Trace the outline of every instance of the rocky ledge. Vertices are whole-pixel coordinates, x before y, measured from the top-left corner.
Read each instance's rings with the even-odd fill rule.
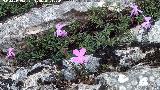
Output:
[[[56,73],[58,73],[55,67],[53,62],[50,60],[45,60],[32,66],[27,68],[25,67],[21,67],[14,70],[12,69],[8,66],[2,65],[0,68],[1,73],[0,74],[0,86],[1,90],[54,90],[58,89],[77,90],[159,90],[160,88],[160,68],[157,68],[146,66],[139,64],[133,67],[129,70],[126,72],[106,72],[101,74],[96,77],[95,76],[95,81],[93,84],[89,85],[81,83],[72,83],[70,87],[62,87],[56,83],[59,80],[57,76],[56,78]]]
[[[93,85],[79,84],[74,84],[73,83],[72,90],[159,90],[160,88],[160,72],[159,74],[160,68],[153,68],[146,66],[145,67],[140,65],[139,65],[137,66],[136,66],[130,70],[124,73],[112,72],[107,72],[100,75],[96,77],[96,83]]]

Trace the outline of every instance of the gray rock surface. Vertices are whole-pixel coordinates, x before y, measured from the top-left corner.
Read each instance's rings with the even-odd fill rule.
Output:
[[[27,78],[27,74],[29,71],[29,70],[24,68],[23,66],[22,68],[18,68],[18,70],[12,75],[12,79],[18,81],[22,81],[26,79]]]
[[[27,75],[27,76],[23,81],[22,79],[23,84],[24,82],[26,86],[21,89],[26,90],[27,89],[35,90],[43,88],[45,88],[40,85],[45,85],[45,83],[50,83],[55,82],[56,78],[55,77],[55,71],[54,73],[55,68],[51,65],[49,65],[45,63],[41,62],[43,63],[38,63],[33,66],[32,67],[26,74],[25,72],[24,75],[28,74]],[[16,74],[15,76],[17,76]]]
[[[128,7],[131,3],[135,1],[136,0],[107,0],[107,5],[109,5],[109,10],[118,11],[118,12],[122,11],[125,7]]]
[[[126,72],[109,72],[103,73],[96,77],[96,81],[94,85],[79,84],[73,84],[70,90],[159,90],[160,88],[160,72],[159,74],[160,68],[152,68],[148,66],[144,66],[139,64],[140,65],[138,65],[134,67],[130,70]]]
[[[131,64],[132,66],[134,61],[134,63],[137,62],[142,59],[146,57],[145,56],[149,53],[153,53],[154,51],[155,50],[146,51],[144,54],[142,51],[139,47],[129,47],[125,50],[116,50],[116,53],[114,53],[120,57],[120,63],[119,64],[123,66],[131,67]]]
[[[100,84],[98,85],[89,85],[81,83],[79,84],[72,84],[71,88],[69,89],[72,90],[100,90],[101,85]],[[101,88],[101,90],[102,90],[102,89]]]
[[[154,68],[147,66],[141,65],[143,64],[138,64],[138,65],[133,67],[129,70],[125,72],[106,72],[101,74],[96,77],[95,76],[95,81],[93,85],[89,85],[81,83],[79,84],[73,84],[69,90],[159,90],[160,84],[160,68]],[[11,70],[13,69],[9,66],[0,66],[0,89],[5,90],[38,90],[52,90],[56,88],[54,84],[55,81],[57,80],[56,73],[57,72],[54,67],[54,63],[48,64],[49,61],[45,60],[32,66],[32,67],[25,68],[23,67],[17,68],[17,70]],[[67,75],[68,75],[66,72],[64,73]],[[72,76],[74,76],[73,73]]]
[[[15,69],[17,70],[13,70],[13,67],[7,66],[3,65],[5,66],[0,66],[0,90],[39,90],[37,89],[43,90],[47,90],[46,88],[47,88],[51,87],[51,89],[48,90],[53,90],[54,87],[52,86],[51,82],[52,83],[56,80],[55,75],[55,67],[54,69],[52,65],[43,64],[45,63],[41,62],[42,63],[38,63],[31,67],[32,68],[26,67],[20,67]],[[49,86],[48,84],[49,82]]]
[[[65,80],[74,80],[76,76],[76,73],[74,68],[73,67],[71,68],[62,69],[62,71],[61,71],[63,75]]]
[[[160,32],[160,19],[156,22],[155,23],[155,24],[151,30],[148,35],[148,39],[151,43],[152,42],[160,43],[160,36],[159,38]]]
[[[100,58],[93,57],[93,55],[86,55],[86,57],[88,61],[88,62],[84,64],[85,68],[90,72],[97,72],[100,65],[99,62]]]
[[[13,73],[14,73],[11,67],[3,65],[4,66],[0,66],[0,90],[17,90],[22,87],[23,83],[22,83],[18,81],[16,81],[11,78]]]
[[[160,72],[160,68],[152,68],[147,66],[143,66],[143,65],[141,66],[136,66],[130,70],[126,72],[122,73],[114,72],[107,72],[100,75],[96,78],[99,84],[106,85],[106,87],[111,87],[107,90],[113,90],[110,88],[115,88],[115,90],[159,90],[159,84],[160,80],[159,79],[160,75],[159,70]]]

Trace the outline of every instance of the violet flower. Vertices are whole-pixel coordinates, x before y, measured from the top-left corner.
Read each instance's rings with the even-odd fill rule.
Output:
[[[139,10],[137,5],[134,4],[136,3],[130,5],[130,6],[132,9],[130,17],[131,16],[138,16],[140,12],[141,13],[144,11]]]
[[[141,26],[146,29],[150,29],[151,27],[151,22],[150,24],[151,17],[146,17],[144,16],[145,23],[144,21],[141,25]]]
[[[7,58],[11,58],[15,57],[15,55],[13,51],[14,51],[14,48],[9,48],[7,51]]]
[[[57,37],[62,36],[63,37],[67,36],[67,32],[64,30],[61,29],[66,25],[64,24],[59,23],[57,24],[56,25],[56,29],[57,29],[55,33],[54,33]]]

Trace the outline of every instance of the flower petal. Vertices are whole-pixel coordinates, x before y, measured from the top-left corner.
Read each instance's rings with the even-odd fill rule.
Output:
[[[80,52],[76,49],[74,51],[73,49],[73,54],[77,56],[80,56]]]
[[[86,50],[85,48],[81,48],[80,53],[81,57],[82,56],[85,54]]]

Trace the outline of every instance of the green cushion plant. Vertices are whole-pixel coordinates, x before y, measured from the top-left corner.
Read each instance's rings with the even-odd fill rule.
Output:
[[[99,7],[97,8],[93,8],[87,12],[89,18],[85,22],[77,20],[66,26],[64,28],[68,33],[67,37],[61,38],[54,36],[55,28],[53,28],[46,33],[42,36],[34,36],[26,38],[27,48],[29,49],[23,50],[24,51],[18,53],[16,57],[18,61],[31,59],[34,60],[43,60],[49,58],[53,59],[56,62],[60,61],[64,59],[68,59],[72,57],[72,50],[79,48],[84,47],[87,49],[87,54],[91,54],[95,52],[100,47],[110,46],[114,46],[126,43],[130,43],[133,41],[132,36],[130,33],[130,29],[134,26],[142,24],[143,20],[143,16],[141,15],[138,16],[133,18],[130,17],[131,8],[127,7],[123,10],[121,12],[111,11],[104,7]],[[155,6],[151,11],[149,7],[153,7],[152,5],[148,4],[150,0],[146,1],[147,2],[139,1],[136,2],[140,8],[141,9],[145,12],[145,15],[149,15],[153,16],[153,19],[157,20],[159,12],[158,11],[159,5],[157,5],[158,1],[154,0],[150,2],[157,6]]]

